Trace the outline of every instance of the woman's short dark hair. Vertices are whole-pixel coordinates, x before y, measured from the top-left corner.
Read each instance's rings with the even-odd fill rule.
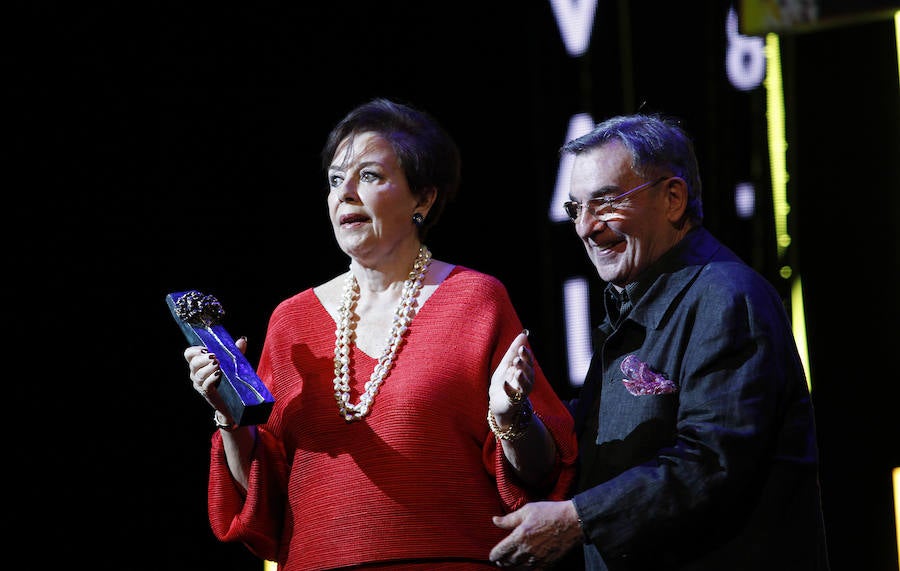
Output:
[[[461,162],[459,150],[454,140],[430,114],[407,105],[382,98],[377,98],[354,108],[330,131],[322,152],[323,168],[327,171],[338,147],[344,140],[366,132],[376,133],[389,142],[397,156],[412,193],[418,197],[423,196],[432,189],[437,191],[435,200],[424,222],[419,228],[420,239],[424,239],[428,231],[439,219],[447,204],[454,199],[459,188],[461,175]]]

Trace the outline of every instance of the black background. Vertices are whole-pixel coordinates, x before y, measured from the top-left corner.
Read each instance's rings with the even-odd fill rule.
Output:
[[[737,92],[726,81],[723,63],[726,3],[599,2],[590,51],[577,59],[567,56],[548,2],[401,2],[282,5],[93,4],[91,8],[41,5],[4,19],[5,245],[8,362],[6,476],[12,509],[5,512],[7,534],[37,547],[18,551],[37,563],[84,563],[101,569],[260,569],[262,564],[241,546],[219,544],[208,529],[205,498],[211,416],[187,380],[183,339],[165,304],[165,294],[192,288],[214,294],[225,304],[229,332],[250,337],[250,360],[257,358],[269,313],[281,299],[342,272],[349,263],[337,247],[328,222],[318,153],[329,129],[349,108],[376,95],[397,98],[433,112],[456,138],[463,152],[463,191],[429,241],[435,257],[492,273],[506,282],[545,370],[568,395],[560,285],[567,277],[584,275],[600,288],[569,225],[549,222],[546,215],[569,116],[586,111],[598,119],[639,108],[679,115],[697,140],[708,226],[783,290],[766,202],[765,91]],[[819,431],[825,512],[834,569],[897,569],[891,469],[900,465],[897,416],[898,230],[898,83],[893,21],[872,19],[781,37],[788,128],[792,243],[788,260],[803,277],[811,374]],[[761,213],[749,222],[733,214],[731,189],[741,179],[758,183]]]

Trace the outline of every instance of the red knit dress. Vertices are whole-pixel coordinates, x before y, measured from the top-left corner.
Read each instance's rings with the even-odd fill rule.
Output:
[[[495,569],[487,558],[492,547],[508,533],[494,526],[491,519],[539,498],[564,499],[574,476],[576,447],[572,418],[538,367],[531,399],[536,412],[554,436],[558,449],[558,466],[544,490],[526,491],[516,482],[486,421],[489,379],[511,342],[523,328],[503,285],[493,277],[458,265],[416,313],[392,370],[379,390],[370,413],[362,421],[348,422],[339,414],[334,394],[335,323],[310,288],[282,302],[272,313],[257,372],[277,400],[267,423],[260,426],[246,497],[230,476],[218,430],[213,436],[208,500],[211,525],[216,536],[223,541],[241,541],[259,557],[275,561],[286,571],[360,567],[402,569]],[[351,402],[356,402],[378,359],[352,348]]]

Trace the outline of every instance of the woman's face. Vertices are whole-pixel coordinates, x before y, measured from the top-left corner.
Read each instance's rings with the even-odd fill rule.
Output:
[[[417,230],[411,219],[419,201],[411,192],[404,172],[390,143],[376,133],[366,132],[344,140],[338,146],[328,171],[328,208],[335,236],[341,249],[350,256],[365,265],[377,265],[380,260],[390,257],[399,247],[412,241],[418,243]],[[425,215],[428,210],[418,209]]]

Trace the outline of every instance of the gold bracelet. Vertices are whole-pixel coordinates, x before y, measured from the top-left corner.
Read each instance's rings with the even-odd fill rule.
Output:
[[[513,422],[505,429],[501,429],[498,425],[489,407],[488,409],[487,418],[490,427],[495,436],[501,440],[514,441],[518,440],[524,436],[531,422],[533,414],[533,408],[529,399],[525,399],[516,414]]]
[[[231,432],[240,425],[233,421],[229,424],[221,422],[218,415],[218,409],[214,413],[213,418],[216,428],[223,430],[227,432]]]

